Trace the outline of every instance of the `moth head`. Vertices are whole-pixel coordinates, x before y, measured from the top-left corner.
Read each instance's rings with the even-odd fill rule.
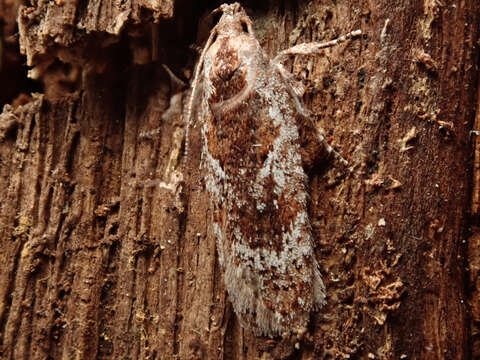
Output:
[[[228,37],[244,35],[254,36],[252,26],[252,22],[242,7],[239,3],[235,3],[231,4],[223,4],[211,13],[214,15],[217,14],[221,14],[221,16],[213,31],[216,31],[216,37]]]
[[[244,10],[239,3],[224,4],[212,12],[212,16],[220,15],[220,18],[212,30],[203,50],[199,61],[196,67],[192,87],[192,93],[195,94],[195,89],[200,78],[201,72],[207,59],[212,63],[212,73],[209,75],[215,79],[216,84],[213,85],[216,93],[223,94],[223,98],[230,96],[236,91],[230,89],[228,82],[233,78],[241,67],[242,62],[239,56],[239,47],[235,44],[228,44],[230,38],[235,43],[244,44],[240,47],[245,48],[245,43],[258,43],[255,38],[251,21]],[[187,110],[187,123],[190,123],[195,96],[191,96]],[[243,87],[242,93],[246,92],[245,80],[236,83]],[[246,74],[237,73],[241,77],[245,77]],[[231,91],[221,92],[225,89],[229,89]],[[241,41],[248,39],[251,41]],[[221,45],[219,39],[223,41]],[[242,52],[246,52],[244,48]]]
[[[252,42],[256,43],[252,28],[252,22],[242,7],[238,2],[231,4],[224,4],[212,12],[213,15],[218,14],[220,17],[211,34],[211,45],[209,53],[213,61],[213,74],[224,81],[230,81],[242,64],[242,58],[245,57],[244,53],[248,51]],[[244,78],[245,74],[236,74]]]

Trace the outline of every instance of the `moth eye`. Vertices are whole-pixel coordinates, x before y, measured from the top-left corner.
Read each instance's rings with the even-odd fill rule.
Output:
[[[244,33],[249,33],[248,26],[248,25],[245,21],[241,21],[241,23],[242,29]]]

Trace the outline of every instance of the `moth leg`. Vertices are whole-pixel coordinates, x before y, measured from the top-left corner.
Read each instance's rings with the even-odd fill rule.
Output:
[[[308,171],[324,160],[332,160],[339,163],[343,167],[348,167],[348,163],[327,141],[321,131],[314,124],[310,116],[305,116],[300,114],[297,118],[297,125],[299,133],[300,151],[304,168]]]
[[[352,38],[362,34],[362,30],[355,30],[334,40],[323,42],[313,42],[300,44],[282,51],[272,60],[272,64],[276,67],[284,80],[291,95],[294,99],[299,115],[297,118],[297,125],[299,129],[302,155],[302,160],[306,168],[312,167],[316,163],[315,159],[319,157],[314,154],[321,154],[321,147],[327,153],[327,157],[332,157],[344,166],[348,166],[348,162],[337,152],[333,148],[326,140],[323,134],[314,125],[310,115],[304,110],[299,98],[303,95],[304,89],[293,77],[289,72],[285,70],[281,63],[284,58],[288,56],[299,55],[314,55],[319,54],[321,50],[330,47],[335,46]]]
[[[315,42],[303,43],[284,50],[279,53],[274,59],[274,63],[280,63],[286,56],[299,55],[314,55],[319,54],[321,50],[326,48],[335,46],[352,38],[358,36],[362,34],[362,30],[355,30],[345,35],[341,36],[336,39],[330,41],[324,42]]]
[[[293,75],[284,68],[281,64],[277,63],[276,68],[283,79],[290,94],[294,100],[298,115],[296,119],[299,135],[299,139],[301,148],[302,162],[305,169],[311,169],[320,161],[326,159],[333,159],[339,162],[342,166],[347,167],[348,163],[327,141],[324,136],[322,131],[317,128],[313,122],[311,113],[305,110],[300,99],[304,92],[303,85],[294,79]]]
[[[173,73],[167,65],[162,64],[162,66],[168,75],[170,79],[170,102],[169,107],[165,110],[161,116],[162,120],[183,127],[183,121],[182,117],[183,105],[185,91],[187,84],[185,83]]]
[[[173,71],[165,64],[161,64],[161,65],[164,69],[168,75],[170,79],[170,83],[172,91],[172,93],[176,93],[184,90],[187,86],[187,84],[173,73]]]

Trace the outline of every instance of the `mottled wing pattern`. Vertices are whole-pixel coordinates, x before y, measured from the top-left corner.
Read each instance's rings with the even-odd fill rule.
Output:
[[[243,326],[252,329],[256,334],[269,336],[305,330],[311,310],[325,303],[325,291],[313,250],[311,231],[307,210],[306,176],[302,167],[299,145],[299,136],[296,123],[297,107],[284,79],[266,57],[257,40],[243,27],[237,31],[232,20],[226,19],[223,29],[221,20],[217,26],[217,37],[205,54],[202,76],[204,92],[201,104],[202,130],[204,141],[204,158],[207,169],[207,188],[212,196],[214,229],[217,240],[219,261],[224,271],[225,284],[235,311]]]

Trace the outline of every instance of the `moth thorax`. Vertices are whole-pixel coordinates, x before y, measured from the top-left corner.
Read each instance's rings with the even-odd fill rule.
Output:
[[[214,59],[213,69],[216,76],[220,78],[224,81],[230,80],[235,72],[240,66],[241,62],[238,56],[238,50],[231,46],[229,37],[219,40],[220,43]]]
[[[219,43],[217,50],[213,55],[213,66],[210,78],[215,89],[216,96],[213,102],[219,102],[228,99],[241,91],[246,86],[246,76],[247,70],[245,66],[241,66],[242,63],[238,55],[238,50],[231,43],[231,39],[227,38],[217,40]]]

